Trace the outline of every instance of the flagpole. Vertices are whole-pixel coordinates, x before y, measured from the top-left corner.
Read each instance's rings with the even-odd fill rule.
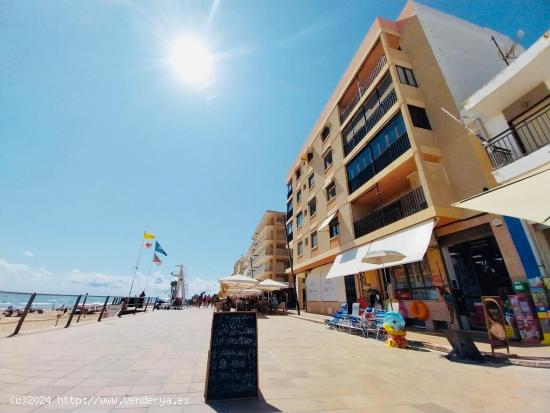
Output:
[[[150,274],[152,266],[152,259],[149,264],[147,275],[146,281],[144,289],[144,291],[146,291],[149,277],[150,277]]]
[[[141,243],[139,252],[138,257],[135,268],[130,289],[128,296],[129,298],[131,295],[136,275],[138,270],[141,257],[143,249],[145,236],[146,231],[145,230],[141,240]]]

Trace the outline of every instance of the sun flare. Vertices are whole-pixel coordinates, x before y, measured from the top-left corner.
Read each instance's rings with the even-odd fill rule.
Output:
[[[212,80],[213,70],[213,57],[204,41],[198,38],[192,37],[182,37],[173,41],[169,48],[169,63],[176,76],[183,81],[188,84],[196,86],[203,86],[207,84]]]

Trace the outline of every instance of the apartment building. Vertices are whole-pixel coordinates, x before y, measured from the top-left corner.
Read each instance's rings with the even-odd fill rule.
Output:
[[[550,193],[550,103],[550,32],[547,32],[518,58],[507,59],[509,65],[474,93],[465,101],[462,115],[466,122],[485,140],[484,145],[487,157],[491,162],[497,186],[457,204],[462,207],[489,213],[503,214],[511,233],[525,270],[545,341],[550,344],[550,303],[548,295],[550,288]]]
[[[236,263],[234,269],[236,273],[242,274],[256,279],[260,281],[267,279],[271,279],[282,282],[289,282],[289,277],[285,272],[289,265],[289,259],[285,229],[285,212],[280,212],[267,210],[260,220],[252,236],[252,241],[248,249]]]
[[[414,2],[409,2],[395,21],[376,18],[330,98],[287,175],[287,225],[297,282],[299,304],[310,312],[331,313],[343,302],[370,301],[389,296],[399,299],[411,323],[428,328],[483,329],[485,325],[480,309],[480,295],[497,295],[499,289],[510,287],[511,280],[524,277],[525,272],[503,216],[458,208],[452,204],[494,186],[491,164],[479,139],[447,113],[459,118],[463,101],[505,67],[492,39],[507,49],[514,43],[508,37]],[[382,264],[369,261],[368,256],[381,251],[398,251],[403,258]],[[457,317],[452,316],[444,302],[440,288],[451,291],[457,301]],[[416,315],[419,300],[426,311]],[[487,283],[483,271],[491,271],[491,281]]]

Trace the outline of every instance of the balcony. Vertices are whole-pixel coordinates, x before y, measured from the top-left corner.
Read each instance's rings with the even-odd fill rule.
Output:
[[[350,194],[357,190],[365,183],[388,166],[403,154],[410,148],[410,143],[407,132],[404,132],[392,143],[388,147],[388,148],[377,157],[363,170],[356,176],[348,182],[349,190]],[[370,150],[370,148],[366,148],[366,150]]]
[[[376,63],[364,81],[360,83],[357,91],[343,109],[340,109],[340,121],[342,125],[350,114],[361,98],[366,92],[369,87],[370,87],[374,80],[382,70],[387,63],[387,59],[385,55],[382,55]]]
[[[550,105],[547,105],[539,111],[513,127],[492,138],[485,148],[494,169],[498,169],[507,165],[545,146],[550,144]]]
[[[363,125],[353,132],[353,136],[348,139],[345,138],[355,126],[353,122],[346,127],[342,133],[344,140],[343,146],[344,148],[344,155],[347,156],[360,142],[365,136],[380,120],[397,102],[397,98],[395,90],[393,88],[384,99],[380,103],[378,106],[364,122]],[[357,122],[358,124],[361,119]]]
[[[354,222],[354,226],[355,238],[358,238],[383,227],[407,217],[427,208],[427,202],[422,187],[420,186],[402,196],[379,208],[360,219]]]

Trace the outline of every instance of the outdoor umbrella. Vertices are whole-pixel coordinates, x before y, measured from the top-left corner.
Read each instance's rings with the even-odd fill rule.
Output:
[[[262,291],[258,289],[241,289],[231,288],[227,290],[227,295],[233,297],[245,297],[254,295],[258,295],[262,294]]]
[[[407,257],[405,255],[399,252],[392,250],[379,250],[377,251],[373,251],[368,253],[363,257],[362,262],[366,263],[382,265],[383,274],[385,279],[387,280],[385,263],[387,264],[399,261]],[[389,305],[393,311],[394,310],[392,301],[393,299],[391,291],[388,291],[389,299]]]
[[[259,283],[258,288],[263,291],[269,291],[267,292],[288,288],[288,286],[286,283],[282,283],[271,279],[267,279]]]
[[[251,288],[257,286],[259,282],[252,278],[239,274],[236,274],[225,277],[218,280],[222,288],[235,288],[242,289]]]

